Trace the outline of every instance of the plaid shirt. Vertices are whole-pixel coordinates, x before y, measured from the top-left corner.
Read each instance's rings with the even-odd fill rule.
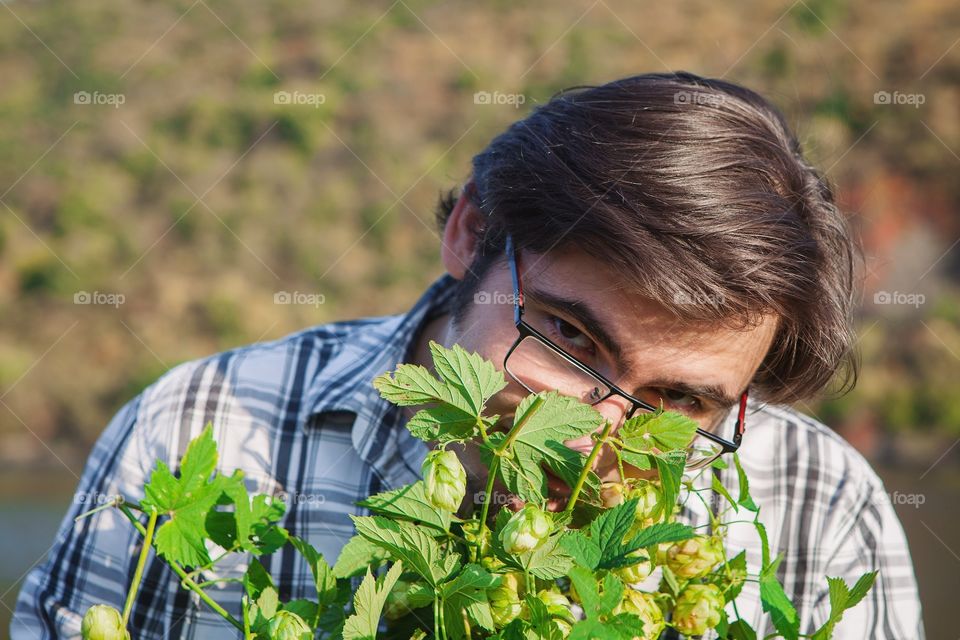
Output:
[[[79,638],[82,615],[93,603],[104,602],[121,609],[139,552],[140,535],[115,508],[74,523],[73,517],[116,493],[138,500],[155,460],[179,461],[187,444],[211,421],[220,454],[217,468],[226,472],[243,468],[250,491],[285,495],[288,507],[283,525],[333,560],[353,531],[349,515],[365,513],[354,503],[370,494],[416,481],[427,448],[406,431],[400,410],[381,399],[370,383],[375,376],[410,360],[418,329],[445,310],[456,282],[447,274],[436,281],[407,314],[333,323],[311,328],[273,342],[251,345],[176,366],[118,412],[93,448],[76,495],[46,560],[26,577],[11,626],[12,639]],[[752,405],[741,455],[774,550],[785,554],[779,573],[788,595],[796,603],[804,631],[809,633],[829,615],[826,575],[843,577],[851,584],[864,571],[881,570],[874,588],[858,607],[846,613],[835,637],[915,639],[924,637],[915,579],[903,532],[881,482],[860,455],[826,427],[786,407]],[[130,621],[137,640],[172,638],[207,640],[241,637],[236,630],[180,586],[176,575],[151,553]],[[293,553],[283,550],[261,559],[278,584],[281,600],[313,596],[309,568]],[[752,525],[731,525],[726,543],[732,554],[747,548],[749,571],[758,572],[761,555]],[[773,631],[761,613],[757,584],[747,583],[738,602],[739,612],[762,634]],[[239,618],[240,584],[211,589],[213,597]],[[707,523],[705,507],[690,499],[679,518],[696,526]],[[234,564],[217,566],[219,571],[240,575],[246,558],[234,553]],[[736,474],[722,471],[719,479],[736,494]]]

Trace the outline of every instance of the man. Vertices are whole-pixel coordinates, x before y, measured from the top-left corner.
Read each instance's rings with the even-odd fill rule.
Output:
[[[253,345],[178,366],[121,409],[97,443],[78,491],[138,499],[156,457],[175,463],[207,422],[213,422],[222,470],[244,469],[251,491],[288,495],[287,529],[306,538],[332,560],[353,531],[348,515],[362,512],[355,500],[416,480],[426,449],[403,428],[408,414],[382,400],[369,383],[375,376],[410,361],[430,365],[428,343],[458,344],[503,366],[507,352],[508,387],[491,403],[490,412],[508,415],[511,406],[531,389],[550,388],[581,395],[616,425],[642,401],[687,413],[710,435],[706,443],[734,443],[738,420],[745,430],[739,452],[775,552],[785,554],[779,574],[808,634],[827,618],[829,607],[826,574],[852,582],[864,572],[880,569],[876,586],[838,627],[836,638],[922,638],[923,632],[915,581],[903,533],[881,483],[863,459],[827,427],[786,406],[812,397],[835,379],[848,388],[855,379],[851,319],[856,249],[827,184],[807,163],[780,113],[755,93],[732,84],[684,73],[644,75],[562,93],[493,140],[474,160],[472,176],[459,196],[441,198],[442,258],[446,270],[407,314],[317,326],[274,342]],[[69,511],[48,559],[27,576],[11,628],[14,639],[75,636],[85,609],[96,601],[121,606],[136,555],[138,533],[113,509],[73,524],[81,503]],[[235,631],[183,590],[169,568],[151,558],[130,620],[137,639],[236,637]],[[309,571],[293,554],[280,552],[264,559],[284,599],[311,596]],[[758,541],[748,525],[732,525],[725,542],[731,550],[746,549],[752,572],[760,565]],[[761,612],[755,583],[747,583],[738,610],[762,635],[773,631]],[[698,526],[707,523],[705,508],[690,500],[679,517]],[[237,613],[240,586],[228,584],[215,597]],[[518,340],[519,305],[523,320],[540,338]],[[602,454],[595,470],[611,478],[615,462]],[[475,490],[484,482],[470,455],[465,456]],[[554,508],[564,500],[563,483],[552,482]],[[718,471],[720,482],[735,488],[735,473]],[[571,363],[584,364],[615,387]],[[583,451],[587,438],[566,444]]]

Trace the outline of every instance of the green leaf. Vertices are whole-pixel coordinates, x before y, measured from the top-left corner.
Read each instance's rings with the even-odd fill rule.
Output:
[[[799,628],[800,624],[798,615],[793,605],[785,593],[782,585],[776,577],[776,571],[782,559],[780,554],[772,563],[761,571],[760,578],[760,590],[762,610],[770,614],[775,627],[780,634],[788,640],[797,640],[799,636]]]
[[[734,461],[738,476],[739,486],[739,505],[752,512],[757,512],[759,508],[752,499],[749,489],[749,481],[740,461],[738,453],[733,455]]]
[[[541,504],[547,493],[547,479],[542,466],[548,468],[569,486],[574,486],[585,463],[586,457],[566,447],[562,442],[580,437],[595,431],[603,422],[603,416],[592,407],[555,391],[529,395],[519,403],[514,416],[514,427],[521,423],[520,430],[512,445],[512,454],[504,457],[501,464],[501,475],[507,488],[526,502]],[[599,482],[594,477],[592,484],[595,491],[599,491]]]
[[[521,554],[520,559],[521,567],[526,569],[533,576],[546,580],[554,580],[566,575],[573,564],[573,559],[562,547],[561,543],[563,536],[558,534],[550,537],[534,550]]]
[[[442,591],[445,619],[448,635],[454,638],[468,638],[468,631],[463,622],[461,612],[466,611],[472,622],[490,632],[494,631],[494,623],[487,598],[487,589],[494,586],[498,579],[477,564],[468,564],[457,577],[443,586]]]
[[[640,531],[632,538],[628,540],[628,546],[639,548],[648,547],[662,543],[671,542],[676,542],[689,539],[694,537],[696,532],[691,526],[673,522],[671,523],[657,523],[645,528]]]
[[[561,545],[572,557],[576,563],[585,567],[595,570],[599,564],[602,554],[602,550],[598,543],[580,531],[572,531],[562,537]]]
[[[844,612],[859,603],[872,587],[878,572],[874,571],[862,575],[852,589],[848,588],[845,582],[840,578],[828,577],[829,598],[831,606],[831,613],[825,624],[813,634],[813,640],[826,640],[832,637],[835,626],[842,618]]]
[[[254,603],[259,597],[263,590],[274,585],[272,578],[258,559],[252,558],[243,577],[244,588],[250,600]]]
[[[140,505],[146,508],[155,508],[159,513],[167,515],[169,519],[157,529],[154,543],[157,553],[169,561],[192,567],[208,564],[210,560],[204,541],[207,537],[206,522],[208,512],[218,502],[226,481],[222,476],[211,477],[217,463],[217,449],[212,433],[212,425],[208,424],[201,434],[190,443],[179,467],[179,477],[175,477],[164,461],[158,461],[148,483],[144,488],[145,496]]]
[[[755,630],[745,621],[740,618],[729,625],[727,633],[727,637],[731,640],[757,640],[757,635]]]
[[[738,503],[734,499],[727,489],[719,479],[717,475],[712,475],[712,490],[717,493],[723,496],[733,508],[735,512],[739,512]]]
[[[358,534],[387,550],[397,560],[402,560],[408,568],[422,576],[432,587],[437,588],[439,584],[457,568],[458,558],[455,554],[445,554],[433,537],[411,523],[400,521],[393,521],[381,516],[351,516]]]
[[[665,411],[655,411],[657,412],[636,414],[625,422],[619,430],[621,440],[628,446],[632,448],[654,453],[662,453],[678,450],[685,450],[692,440],[698,426],[696,422],[688,417],[675,412]]]
[[[357,535],[351,537],[341,550],[333,569],[336,578],[349,578],[364,572],[367,567],[372,565],[374,568],[389,558],[389,552],[382,547],[373,543],[361,536]]]
[[[389,593],[399,578],[402,572],[402,562],[397,561],[381,579],[377,580],[369,570],[357,591],[354,597],[354,614],[346,619],[343,629],[343,640],[375,640],[383,607]]]
[[[595,639],[622,638],[628,640],[634,638],[642,628],[642,622],[639,617],[631,614],[621,614],[614,616],[609,615],[621,602],[624,591],[623,582],[611,572],[606,574],[599,589],[593,572],[584,567],[576,566],[570,572],[570,578],[580,598],[586,619],[574,625],[569,638]]]
[[[425,494],[425,485],[422,480],[395,490],[380,493],[358,502],[357,505],[366,508],[375,513],[393,518],[411,521],[417,524],[423,524],[431,527],[442,533],[446,533],[449,529],[450,521],[450,513],[436,508],[427,498]]]
[[[306,541],[297,537],[290,537],[290,542],[304,558],[313,576],[319,604],[326,605],[334,601],[337,590],[336,578],[331,568],[325,560],[322,554]]]
[[[469,439],[479,436],[479,423],[482,419],[490,426],[492,418],[481,418],[487,400],[507,385],[503,375],[493,364],[475,353],[468,353],[458,345],[449,350],[431,340],[430,347],[439,380],[421,365],[400,364],[392,376],[388,373],[374,378],[373,385],[386,400],[402,406],[433,405],[418,412],[407,426],[414,436],[424,440],[446,442]]]
[[[666,520],[670,517],[678,500],[686,456],[679,452],[652,456],[659,475],[662,496],[661,507],[657,512],[658,516],[662,512]]]
[[[496,368],[493,364],[476,353],[468,353],[456,343],[451,349],[447,349],[432,340],[429,345],[435,369],[441,378],[456,389],[459,395],[467,401],[473,414],[480,415],[487,400],[506,386],[506,382],[502,372]]]

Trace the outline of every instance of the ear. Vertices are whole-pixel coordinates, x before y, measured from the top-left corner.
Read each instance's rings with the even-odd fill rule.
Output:
[[[472,183],[468,183],[462,191],[452,210],[444,228],[441,257],[445,267],[450,275],[461,281],[472,264],[484,226],[484,215],[466,194],[472,189]]]

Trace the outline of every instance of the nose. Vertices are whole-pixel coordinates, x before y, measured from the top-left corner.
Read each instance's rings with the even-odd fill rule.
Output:
[[[593,406],[605,419],[613,424],[613,428],[610,433],[616,432],[625,420],[627,412],[631,409],[631,404],[627,399],[617,396],[612,396]],[[566,441],[563,443],[570,448],[581,452],[585,454],[589,454],[595,444],[590,433],[575,439]],[[603,424],[594,432],[598,433],[602,430]]]

